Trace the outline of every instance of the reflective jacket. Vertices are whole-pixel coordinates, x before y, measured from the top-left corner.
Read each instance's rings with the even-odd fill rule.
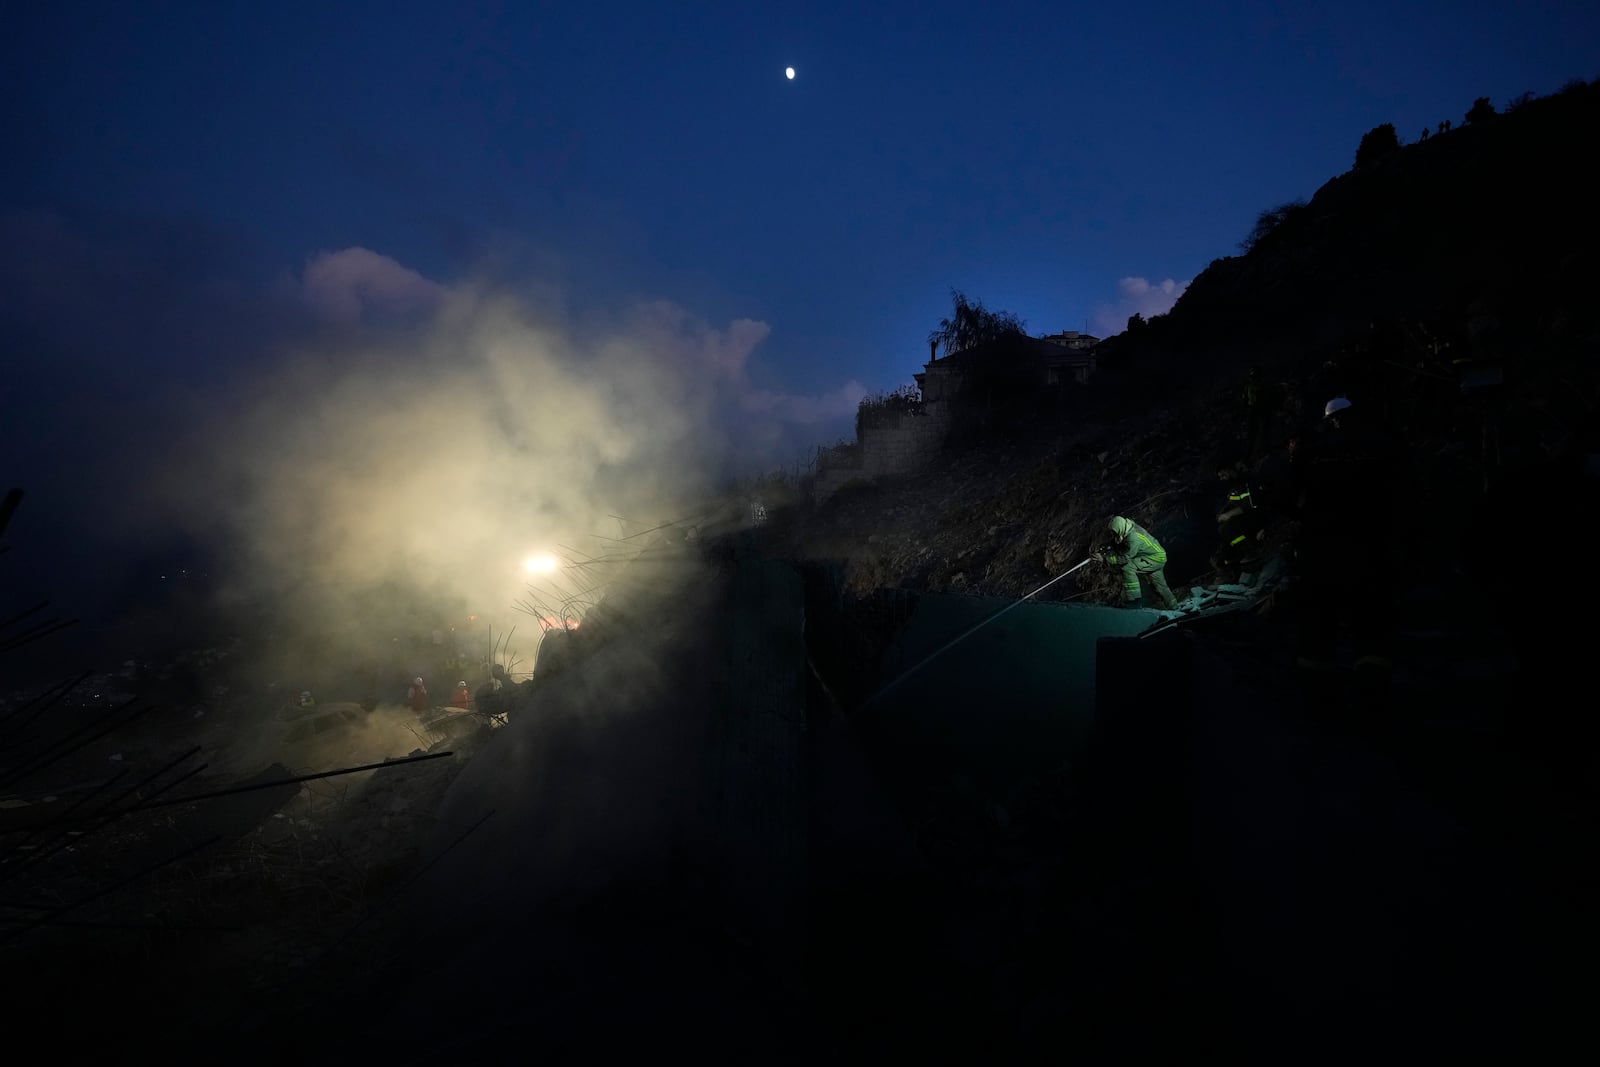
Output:
[[[1106,562],[1113,565],[1132,563],[1137,569],[1153,569],[1166,563],[1167,557],[1160,543],[1147,531],[1136,523],[1131,523],[1125,545],[1121,546],[1122,551],[1107,553],[1105,557]]]
[[[1242,481],[1230,484],[1227,490],[1226,502],[1219,510],[1217,518],[1219,523],[1248,514],[1255,510],[1257,505],[1253,498],[1252,490],[1248,483]]]

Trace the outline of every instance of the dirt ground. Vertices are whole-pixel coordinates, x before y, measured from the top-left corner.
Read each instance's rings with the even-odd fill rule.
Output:
[[[0,794],[0,891],[5,911],[0,944],[8,973],[28,976],[10,1005],[40,1020],[94,1003],[109,1017],[134,1017],[158,1029],[227,1018],[287,983],[373,910],[417,867],[434,812],[458,770],[493,728],[477,716],[445,709],[420,715],[409,708],[336,703],[305,709],[266,699],[215,704],[207,709],[157,707],[27,775],[12,774]],[[115,708],[58,706],[50,710],[66,722],[117,722]],[[271,783],[390,760],[410,760],[399,765],[279,785]],[[74,1031],[61,1040],[100,1041],[104,1033]],[[185,804],[181,797],[224,793]]]

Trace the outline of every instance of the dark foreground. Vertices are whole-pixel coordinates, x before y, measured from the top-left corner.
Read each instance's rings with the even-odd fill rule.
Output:
[[[141,940],[141,954],[62,936],[7,945],[11,1016],[51,1030],[64,1058],[100,1049],[178,1061],[455,1063],[616,1061],[642,1054],[753,1062],[1130,1060],[1207,1054],[1254,1061],[1344,1061],[1353,1056],[1512,1056],[1574,1046],[1581,882],[1591,834],[1582,764],[1506,730],[1517,670],[1492,648],[1430,659],[1438,635],[1416,630],[1391,679],[1364,689],[1346,672],[1297,686],[1279,620],[1244,615],[1151,638],[1101,641],[1092,728],[1085,743],[1043,752],[1009,782],[962,772],[960,748],[908,750],[884,721],[846,711],[853,680],[808,667],[808,636],[848,622],[808,612],[800,573],[779,563],[751,561],[668,584],[676,627],[639,625],[530,690],[508,727],[470,740],[430,786],[443,795],[415,854],[358,903],[312,928],[259,921],[257,932],[292,929],[306,949],[279,963],[263,937],[254,986],[201,950],[203,934]],[[963,714],[1023,724],[998,681],[995,706],[968,706]]]

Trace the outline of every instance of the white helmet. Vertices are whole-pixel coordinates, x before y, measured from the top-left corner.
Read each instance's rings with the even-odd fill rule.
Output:
[[[1324,417],[1329,417],[1352,407],[1351,402],[1343,395],[1335,397],[1326,403],[1324,413]]]
[[[413,685],[422,685],[423,681],[422,677],[418,676],[413,679]]]
[[[467,684],[465,680],[462,680],[457,683],[458,688],[466,688]]]

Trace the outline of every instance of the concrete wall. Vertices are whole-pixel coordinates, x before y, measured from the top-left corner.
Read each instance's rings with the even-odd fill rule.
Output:
[[[860,468],[831,468],[820,471],[816,476],[813,485],[813,498],[818,502],[828,499],[846,486],[855,483],[865,483],[869,481]]]
[[[861,435],[863,459],[862,472],[872,477],[910,472],[920,468],[936,453],[943,442],[949,423],[948,417],[929,414],[903,415],[891,425],[864,428]]]
[[[816,500],[825,500],[844,486],[857,481],[869,482],[877,478],[913,472],[927,464],[939,451],[949,430],[951,418],[947,403],[928,404],[923,413],[914,415],[907,414],[886,425],[863,428],[860,439],[861,463],[856,467],[823,467],[817,474],[813,492]]]

